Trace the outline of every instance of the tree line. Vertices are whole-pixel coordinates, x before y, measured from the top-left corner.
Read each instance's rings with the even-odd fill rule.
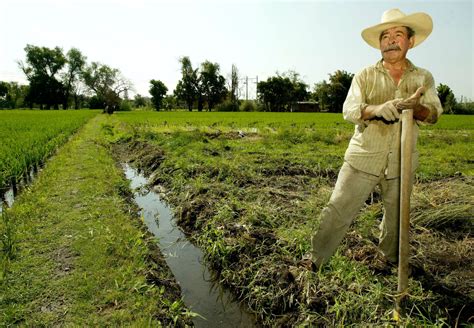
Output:
[[[215,106],[222,103],[227,97],[232,98],[231,92],[226,88],[226,79],[221,75],[219,63],[213,63],[207,60],[201,64],[199,68],[193,68],[190,58],[187,55],[179,59],[181,66],[181,79],[179,80],[173,93],[177,100],[184,102],[189,111],[196,107],[201,112],[206,106],[209,111],[213,110]],[[150,91],[153,99],[156,96]]]
[[[16,83],[0,82],[0,107],[9,108],[27,107],[32,108],[37,106],[41,109],[78,108],[86,107],[93,108],[100,108],[110,111],[117,109],[122,100],[132,88],[131,82],[124,78],[119,70],[97,62],[87,63],[87,58],[80,50],[73,48],[65,53],[60,47],[53,48],[41,47],[28,44],[24,49],[26,54],[26,61],[18,61],[19,68],[23,71],[29,84],[25,86],[20,86]]]
[[[276,112],[293,111],[293,105],[299,102],[312,102],[318,104],[319,111],[340,112],[346,95],[351,83],[353,75],[344,71],[337,71],[330,76],[330,83],[324,82],[316,85],[313,92],[309,91],[309,86],[302,80],[297,72],[290,71],[270,77],[266,80],[257,83],[257,97],[256,102],[246,102],[239,99],[239,83],[240,77],[237,67],[233,64],[230,76],[227,80],[221,74],[219,64],[206,61],[198,67],[194,68],[189,57],[185,56],[179,59],[181,66],[181,78],[178,82],[171,99],[177,105],[183,104],[190,111],[196,108],[198,111],[207,110],[211,111],[215,109],[219,111],[250,111],[255,110]],[[152,80],[152,86],[150,90],[152,101],[156,109],[166,108],[165,104],[169,104],[170,98],[166,96],[167,88],[161,81]]]
[[[51,48],[28,45],[24,48],[26,55],[25,61],[19,61],[18,65],[28,79],[29,85],[21,85],[15,82],[0,81],[0,108],[37,107],[41,109],[97,108],[109,113],[119,109],[127,110],[133,107],[152,107],[156,110],[161,110],[181,108],[212,111],[265,111],[278,112],[298,110],[297,104],[308,103],[313,105],[312,110],[331,112],[340,112],[354,75],[341,69],[329,75],[329,79],[315,84],[312,89],[302,80],[297,72],[290,71],[270,77],[266,80],[257,83],[257,99],[253,101],[243,101],[239,99],[240,81],[239,71],[234,64],[227,79],[221,73],[220,65],[207,60],[194,68],[188,55],[179,58],[181,78],[172,93],[168,94],[168,88],[163,82],[157,79],[150,80],[149,93],[151,97],[136,94],[133,100],[128,99],[128,93],[134,89],[132,83],[121,74],[120,70],[98,62],[87,63],[87,57],[74,47],[65,53],[60,47]],[[474,102],[458,102],[449,86],[441,84],[437,88],[438,95],[446,113],[474,114]]]

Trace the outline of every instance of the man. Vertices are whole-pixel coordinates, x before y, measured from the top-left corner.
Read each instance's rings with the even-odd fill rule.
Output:
[[[415,66],[406,58],[407,51],[423,42],[432,31],[432,21],[429,15],[422,13],[406,15],[396,8],[385,12],[380,23],[362,31],[362,37],[371,46],[381,50],[382,60],[355,75],[343,107],[343,115],[345,119],[355,124],[355,131],[350,142],[333,192],[329,202],[322,212],[319,229],[312,237],[312,251],[302,262],[305,266],[319,267],[333,255],[355,217],[372,191],[378,184],[382,194],[384,209],[379,245],[380,251],[387,260],[395,263],[398,259],[400,174],[400,140],[401,124],[399,120],[400,112],[404,109],[413,109],[415,121],[414,132],[414,141],[415,145],[418,132],[418,124],[435,123],[442,112],[442,108],[436,92],[433,78],[430,72]],[[417,152],[414,146],[413,161],[413,170],[417,165]]]

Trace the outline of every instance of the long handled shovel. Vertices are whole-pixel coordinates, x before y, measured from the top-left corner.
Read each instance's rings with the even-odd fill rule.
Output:
[[[399,240],[399,255],[398,278],[398,287],[394,315],[394,319],[398,321],[402,314],[402,310],[401,304],[407,293],[408,281],[409,249],[410,204],[410,199],[412,180],[412,165],[413,131],[413,110],[408,109],[403,111],[400,118],[401,122],[401,160],[400,193],[400,217]]]

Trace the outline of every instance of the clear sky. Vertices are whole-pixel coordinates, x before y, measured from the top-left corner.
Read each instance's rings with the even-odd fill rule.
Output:
[[[419,46],[409,51],[408,56],[415,64],[432,72],[436,82],[449,85],[458,99],[462,96],[474,100],[473,35],[473,0],[451,1],[289,1],[263,0],[246,1],[154,0],[0,0],[0,80],[25,82],[25,77],[16,62],[25,59],[24,49],[27,44],[50,47],[60,46],[66,53],[73,46],[87,56],[88,62],[97,61],[120,70],[134,85],[136,92],[148,96],[149,80],[154,79],[163,81],[171,94],[180,78],[179,57],[189,56],[194,67],[206,60],[219,63],[223,76],[228,77],[232,63],[236,65],[241,76],[265,81],[270,76],[290,70],[296,71],[312,89],[314,84],[328,78],[328,74],[340,69],[355,73],[380,59],[379,51],[367,45],[360,36],[360,30],[380,22],[381,15],[386,9],[397,8],[406,13],[425,12],[433,17],[434,29],[430,37]],[[254,98],[254,89],[250,88],[249,98]],[[250,87],[254,85],[255,80],[249,80]]]

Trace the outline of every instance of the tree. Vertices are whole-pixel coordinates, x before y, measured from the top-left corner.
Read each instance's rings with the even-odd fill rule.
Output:
[[[292,103],[304,100],[308,98],[307,85],[299,79],[299,75],[294,72],[289,72],[283,75],[276,74],[276,76],[268,78],[267,81],[260,81],[257,86],[258,90],[258,98],[263,103],[266,110],[271,111],[289,111]]]
[[[291,93],[291,100],[293,103],[298,101],[302,101],[308,99],[309,95],[308,90],[307,92],[308,86],[308,85],[301,80],[300,77],[299,73],[298,73],[294,71],[289,71],[285,73],[284,72],[283,76],[288,77],[290,80],[293,86]]]
[[[228,76],[227,83],[227,89],[226,93],[221,101],[217,104],[216,109],[218,111],[239,111],[240,102],[238,98],[239,94],[239,75],[237,67],[233,63],[232,66],[231,72]]]
[[[441,103],[443,107],[443,110],[446,114],[450,114],[455,112],[457,105],[457,103],[453,92],[449,86],[443,84],[439,84],[437,88],[437,93]]]
[[[118,109],[121,101],[120,95],[132,89],[132,83],[123,77],[118,69],[110,68],[109,66],[92,61],[91,65],[85,67],[82,75],[84,80],[84,82],[89,89],[96,94],[97,99],[103,104],[104,112],[111,114],[117,109]]]
[[[6,82],[0,81],[0,108],[10,108],[12,109],[17,108],[24,103],[24,100],[28,92],[28,87],[24,85],[20,85],[16,82]]]
[[[8,83],[6,82],[0,81],[0,109],[7,108],[11,107],[10,106],[9,101],[8,103],[7,97],[9,90]]]
[[[200,84],[199,90],[202,90],[202,93],[207,103],[209,111],[211,111],[215,105],[219,103],[224,99],[227,92],[225,85],[225,79],[220,73],[220,68],[219,64],[215,63],[211,63],[210,61],[206,61],[201,64],[200,76],[199,80]]]
[[[312,97],[319,102],[319,105],[321,109],[331,112],[342,112],[342,107],[346,97],[352,81],[354,74],[352,74],[342,70],[338,70],[333,74],[329,74],[329,84],[324,80],[323,82],[315,84],[315,85]]]
[[[173,95],[166,95],[163,100],[163,106],[166,110],[170,110],[174,108],[176,108],[177,104],[177,100],[175,96]]]
[[[230,97],[230,101],[233,107],[237,109],[239,108],[238,98],[239,86],[239,73],[237,67],[233,63],[230,79],[230,86],[229,91]]]
[[[153,105],[157,111],[162,108],[163,100],[168,90],[168,89],[162,81],[158,80],[151,80],[150,82],[151,86],[149,90],[149,92],[152,96],[151,100],[153,104]]]
[[[147,99],[139,94],[136,94],[134,97],[134,106],[138,108],[143,107],[145,107],[147,103]]]
[[[64,92],[63,84],[58,80],[56,76],[64,66],[66,62],[66,58],[63,53],[62,49],[58,47],[52,49],[45,47],[39,47],[31,45],[27,45],[24,49],[26,53],[26,65],[22,62],[18,63],[21,68],[30,82],[29,92],[26,99],[30,102],[30,107],[34,103],[39,104],[42,109],[44,104],[48,110],[52,106],[58,109],[58,104],[62,103]]]
[[[74,109],[78,109],[83,107],[83,103],[86,101],[87,97],[86,98],[87,89],[88,89],[84,82],[83,83],[82,72],[78,80],[74,81],[72,88],[72,95],[74,103]]]
[[[0,98],[1,98],[5,99],[7,95],[9,90],[7,82],[0,81]]]
[[[275,76],[267,79],[267,81],[262,81],[258,83],[257,87],[259,91],[259,98],[263,103],[266,109],[267,110],[272,112],[277,111],[288,111],[288,106],[291,102],[291,92],[292,86],[291,82],[289,78],[284,78],[280,76]]]
[[[312,92],[311,98],[318,102],[319,106],[320,109],[326,111],[330,106],[329,93],[330,95],[330,86],[324,79],[323,81],[316,84],[315,83],[313,94]]]
[[[178,83],[174,92],[174,93],[178,100],[181,100],[185,102],[187,106],[189,111],[191,111],[194,103],[198,96],[198,77],[197,68],[195,71],[192,67],[189,57],[185,56],[179,59],[181,66],[181,70],[182,78]]]
[[[78,93],[80,76],[85,65],[87,57],[83,56],[79,50],[75,48],[71,48],[66,55],[67,65],[66,70],[63,74],[62,78],[64,87],[63,109],[68,109],[69,99],[72,93],[74,97],[75,107],[77,110],[78,106],[79,95]]]
[[[32,108],[33,103],[36,103],[40,105],[40,109],[43,109],[43,105],[45,105],[47,110],[54,106],[54,109],[59,109],[59,104],[61,104],[64,96],[64,91],[62,83],[55,78],[50,78],[43,76],[35,75],[30,81],[30,86],[28,94],[26,98]]]
[[[105,109],[106,104],[105,104],[104,100],[100,98],[96,95],[94,95],[90,97],[87,97],[87,107],[91,109]]]

